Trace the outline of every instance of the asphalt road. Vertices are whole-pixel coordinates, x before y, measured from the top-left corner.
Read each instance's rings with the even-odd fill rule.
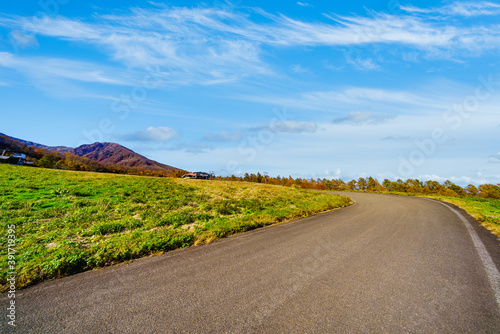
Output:
[[[382,333],[500,333],[500,313],[496,295],[500,287],[495,280],[495,271],[500,267],[500,243],[468,216],[466,222],[446,206],[432,200],[384,195],[355,193],[349,195],[358,202],[354,206],[283,224],[260,229],[221,240],[208,245],[184,249],[122,265],[84,273],[40,284],[18,292],[16,298],[17,332],[22,333]],[[8,300],[3,294],[0,299],[3,310]],[[6,322],[2,319],[2,332],[9,332]],[[474,241],[470,233],[479,236]],[[465,226],[473,224],[472,231]]]

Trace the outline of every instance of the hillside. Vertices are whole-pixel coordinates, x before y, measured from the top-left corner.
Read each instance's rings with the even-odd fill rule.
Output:
[[[125,147],[115,143],[96,143],[88,145],[83,145],[71,150],[70,153],[91,159],[91,160],[106,164],[144,169],[153,169],[176,170],[177,168],[151,160]]]
[[[48,150],[55,151],[62,153],[71,152],[73,149],[69,147],[63,146],[56,146],[54,147],[41,144],[30,141],[17,138],[9,136],[3,133],[0,133],[0,146],[3,142],[1,137],[6,137],[12,140],[12,141],[16,141],[20,143],[21,145],[24,144],[29,147],[39,148]]]
[[[19,267],[16,283],[19,287],[45,280],[157,253],[198,243],[205,243],[224,236],[283,221],[349,205],[350,198],[278,186],[241,182],[203,181],[169,178],[153,178],[100,173],[83,173],[0,164],[0,186],[2,219],[10,224],[0,224],[0,243],[7,245],[8,225],[16,225],[17,251],[22,257],[22,263]],[[4,269],[0,274],[0,290],[5,290],[7,273]],[[0,256],[0,268],[7,268],[8,255],[4,251]]]
[[[52,161],[56,161],[67,157],[67,154],[84,158],[79,162],[84,162],[88,159],[99,164],[99,169],[103,169],[103,167],[123,168],[127,170],[132,169],[138,171],[142,170],[147,171],[180,171],[181,169],[154,161],[143,156],[121,145],[114,143],[95,143],[86,145],[82,145],[76,148],[72,148],[64,146],[49,146],[13,137],[0,133],[0,151],[6,150],[12,152],[17,152],[26,154],[30,159],[41,159],[45,155],[50,156]]]

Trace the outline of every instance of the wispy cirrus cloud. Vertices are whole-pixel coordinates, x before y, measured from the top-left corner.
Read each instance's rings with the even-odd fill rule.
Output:
[[[437,57],[470,57],[470,50],[479,53],[500,49],[500,30],[496,24],[466,26],[459,23],[434,18],[430,19],[421,16],[422,11],[415,7],[403,7],[408,15],[395,15],[373,12],[368,16],[344,16],[325,14],[329,21],[321,22],[309,22],[250,8],[236,10],[211,8],[191,8],[170,7],[166,8],[143,9],[136,8],[127,13],[119,15],[99,15],[87,20],[72,19],[59,16],[38,18],[0,15],[0,26],[10,27],[20,41],[24,31],[30,44],[34,44],[33,36],[40,35],[68,41],[93,45],[116,61],[130,67],[161,66],[170,81],[182,84],[226,82],[256,75],[273,75],[273,70],[264,60],[263,47],[338,46],[375,45],[386,47],[397,45]],[[496,13],[498,5],[489,2],[473,3],[455,3],[436,9],[437,12],[452,12],[473,15]],[[372,57],[362,57],[351,60],[351,65],[369,69],[377,69],[378,65]]]
[[[256,75],[268,73],[266,65],[261,62],[258,56],[260,49],[255,43],[239,38],[218,35],[232,32],[223,21],[235,16],[227,12],[210,9],[165,9],[149,11],[137,9],[126,15],[107,15],[99,17],[94,21],[88,22],[62,17],[46,17],[38,19],[19,17],[0,17],[0,26],[13,27],[21,39],[23,31],[25,36],[32,38],[37,35],[50,37],[62,40],[93,45],[116,61],[130,68],[144,68],[148,66],[161,66],[164,75],[170,83],[183,84],[211,84],[231,81],[251,74]]]
[[[346,59],[347,63],[354,66],[355,68],[363,70],[375,70],[380,68],[380,66],[371,58],[364,58],[357,56],[355,57],[346,57]]]
[[[349,88],[327,91],[315,91],[296,94],[292,96],[241,96],[240,99],[255,102],[279,105],[283,105],[308,110],[312,110],[328,112],[337,112],[339,108],[364,108],[369,105],[371,108],[390,109],[403,107],[407,110],[424,107],[428,109],[440,108],[441,106],[431,97],[427,97],[405,91],[363,87],[347,87]]]
[[[270,124],[257,126],[246,129],[250,132],[255,132],[263,130],[267,130],[271,131],[276,134],[299,134],[314,133],[318,131],[318,126],[313,122],[300,121],[290,120],[285,121],[277,121]]]
[[[298,5],[302,7],[314,7],[314,6],[308,3],[304,2],[297,2],[297,6]]]
[[[17,49],[23,49],[31,47],[37,47],[39,46],[38,42],[36,38],[33,34],[26,34],[21,31],[17,30],[15,30],[10,33],[11,42],[15,45]]]
[[[411,6],[400,6],[401,9],[407,12],[412,13],[435,14],[450,16],[462,16],[466,17],[477,16],[483,16],[500,15],[500,4],[484,1],[476,2],[466,1],[464,2],[454,2],[450,4],[443,7],[437,8],[422,8]]]
[[[352,111],[345,116],[336,118],[333,121],[334,124],[364,125],[365,124],[371,125],[375,125],[385,123],[397,117],[397,115],[391,114],[380,114],[371,112],[357,111]]]
[[[313,122],[287,120],[289,121],[278,121],[265,125],[256,126],[232,131],[222,131],[218,133],[208,133],[202,139],[211,142],[237,142],[243,140],[247,136],[253,136],[257,131],[268,130],[276,134],[297,134],[316,133],[319,127]]]
[[[50,79],[66,79],[83,82],[97,83],[115,85],[133,85],[129,78],[124,78],[117,69],[91,63],[65,59],[61,58],[33,57],[20,57],[14,54],[6,52],[0,52],[0,67],[13,69],[23,73],[29,77],[38,80],[42,83]]]
[[[318,126],[312,122],[305,122],[295,121],[289,120],[291,121],[280,121],[270,124],[269,129],[276,133],[302,134],[305,133],[314,133],[318,130]]]
[[[296,64],[291,67],[291,69],[293,72],[301,74],[306,73],[311,73],[311,70],[300,65],[301,64]]]

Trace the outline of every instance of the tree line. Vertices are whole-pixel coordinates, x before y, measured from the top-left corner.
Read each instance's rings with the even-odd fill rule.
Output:
[[[216,179],[231,181],[241,181],[262,183],[307,189],[335,191],[358,191],[397,192],[427,194],[434,194],[453,197],[463,197],[472,196],[486,198],[500,199],[500,184],[484,184],[477,187],[471,183],[465,187],[459,186],[448,180],[442,183],[435,181],[421,181],[417,179],[408,179],[404,181],[400,179],[393,181],[385,179],[381,184],[376,178],[370,177],[356,179],[346,182],[340,179],[308,179],[288,177],[269,177],[260,173],[254,174],[250,174],[246,173],[243,177],[234,176],[224,177],[216,177]]]
[[[468,196],[486,198],[500,199],[500,184],[484,184],[477,187],[471,184],[464,188],[448,180],[442,183],[435,181],[421,181],[417,179],[412,179],[392,181],[386,179],[381,183],[373,177],[360,178],[346,182],[340,179],[323,179],[283,177],[270,177],[261,173],[253,174],[246,173],[242,176],[214,177],[215,179],[231,181],[240,181],[262,183],[307,189],[335,191],[363,191],[396,192],[443,195],[453,197],[464,197]],[[29,161],[40,167],[79,171],[99,172],[164,177],[180,177],[188,172],[182,170],[165,170],[138,168],[108,164],[103,164],[96,161],[69,153],[62,153],[24,144],[4,136],[0,136],[3,146],[12,151],[26,154]]]

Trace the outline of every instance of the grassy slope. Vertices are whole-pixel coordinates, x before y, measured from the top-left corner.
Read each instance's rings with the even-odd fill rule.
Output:
[[[8,225],[15,224],[17,251],[17,286],[21,287],[44,280],[178,248],[206,242],[238,232],[349,205],[349,198],[282,187],[251,183],[188,180],[63,171],[4,165],[0,165],[0,211],[3,219],[0,228],[0,244],[7,245]],[[7,275],[7,252],[3,251],[0,258],[0,283],[4,291]]]

